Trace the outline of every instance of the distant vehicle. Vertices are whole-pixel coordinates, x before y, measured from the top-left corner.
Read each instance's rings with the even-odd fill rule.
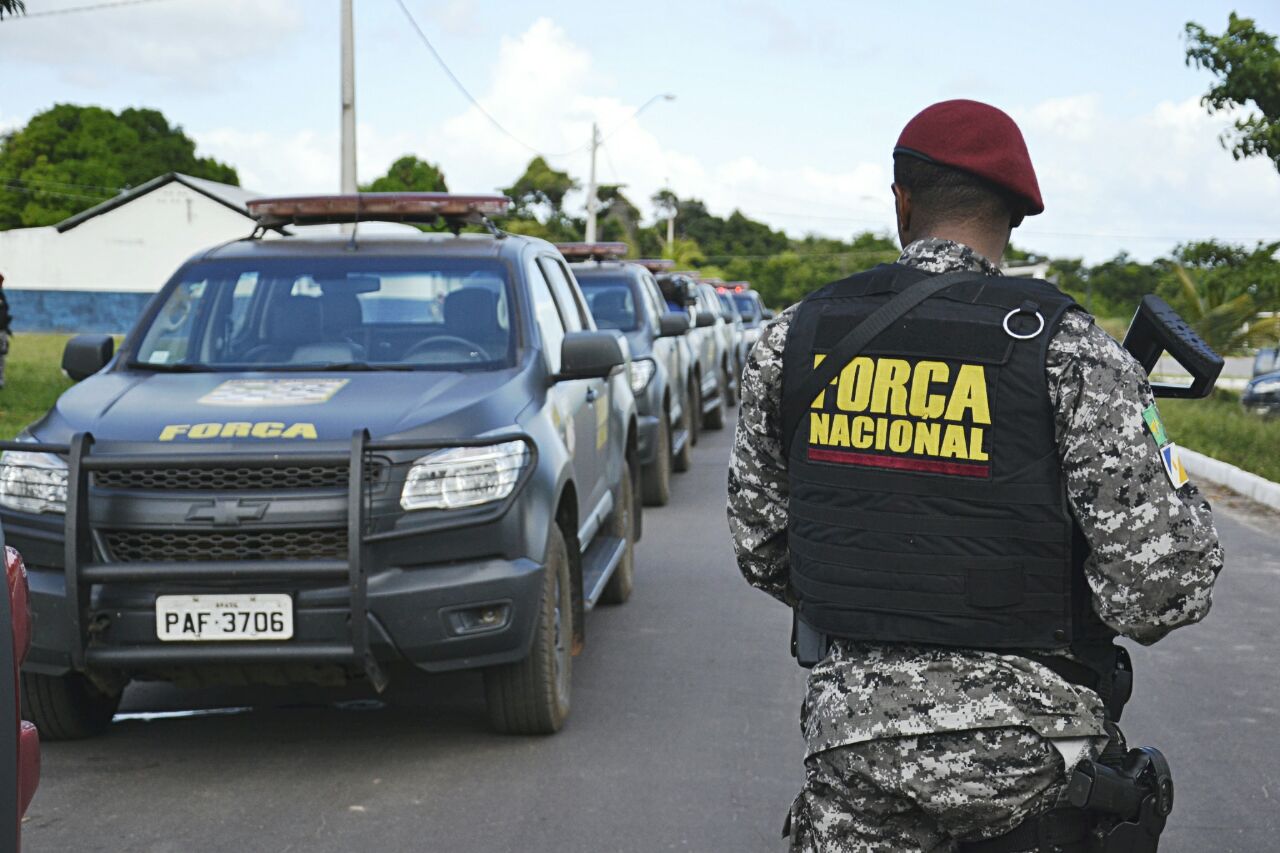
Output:
[[[1280,361],[1277,356],[1280,351],[1278,348],[1260,348],[1255,357],[1251,375],[1255,377],[1275,371],[1280,369]]]
[[[727,304],[722,301],[713,284],[700,281],[698,289],[705,309],[714,314],[717,320],[714,326],[718,340],[717,349],[717,363],[720,373],[726,406],[731,407],[737,404],[738,381],[739,373],[738,367],[740,346],[740,322],[730,299]]]
[[[364,678],[381,690],[389,664],[403,661],[428,672],[482,669],[490,721],[503,732],[547,733],[559,730],[570,710],[572,657],[584,641],[583,614],[599,602],[622,603],[632,594],[633,544],[639,537],[637,421],[624,335],[597,329],[564,259],[549,242],[500,232],[485,216],[506,211],[505,197],[402,193],[253,200],[248,207],[260,226],[253,236],[199,253],[175,272],[115,354],[110,336],[79,336],[68,343],[62,365],[78,383],[0,456],[0,512],[5,530],[29,560],[36,635],[22,675],[26,706],[45,737],[62,740],[104,731],[129,680],[339,682]],[[256,239],[266,228],[381,219],[445,223],[453,232]],[[490,234],[457,234],[467,222],[486,226]]]
[[[22,718],[20,669],[30,647],[32,622],[29,607],[29,593],[27,573],[22,557],[13,547],[6,547],[0,531],[0,550],[4,553],[6,595],[0,598],[0,667],[5,673],[0,679],[0,725],[12,739],[11,746],[1,750],[0,771],[0,838],[9,838],[12,844],[1,845],[0,849],[19,850],[22,820],[38,786],[40,771],[40,744],[36,726]]]
[[[642,467],[641,488],[645,504],[659,506],[669,502],[671,471],[687,471],[691,464],[692,438],[701,415],[690,404],[691,388],[696,380],[692,368],[692,353],[687,336],[691,320],[686,311],[669,309],[650,269],[645,264],[620,261],[628,250],[627,243],[567,243],[556,246],[572,263],[571,267],[598,328],[616,330],[625,334],[631,351],[630,378],[638,415],[638,456]]]
[[[683,304],[690,316],[693,324],[689,337],[693,361],[692,369],[696,380],[693,384],[696,395],[694,410],[702,412],[702,427],[715,430],[724,428],[726,402],[724,390],[726,386],[722,366],[724,353],[721,333],[718,327],[724,324],[715,300],[708,301],[696,280],[689,274],[681,272],[663,273],[658,278],[659,287],[669,307]]]
[[[1280,415],[1280,369],[1272,372],[1257,375],[1247,383],[1241,397],[1241,402],[1243,406],[1262,414],[1271,416]]]
[[[766,321],[764,306],[758,293],[751,289],[747,282],[728,282],[726,287],[742,320],[744,348],[748,353],[760,336]]]

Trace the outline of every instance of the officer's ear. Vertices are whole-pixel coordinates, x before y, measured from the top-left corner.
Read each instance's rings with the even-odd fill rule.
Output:
[[[909,241],[906,236],[910,231],[913,208],[911,190],[894,182],[891,187],[895,200],[895,208],[899,238],[904,248]]]

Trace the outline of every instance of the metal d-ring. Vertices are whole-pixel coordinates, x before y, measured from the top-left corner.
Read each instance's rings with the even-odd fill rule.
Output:
[[[1043,315],[1037,311],[1033,312],[1039,323],[1038,327],[1032,334],[1018,334],[1011,330],[1009,322],[1014,316],[1026,312],[1021,308],[1015,308],[1008,313],[1004,318],[1003,323],[1003,328],[1010,337],[1020,340],[1028,340],[1036,337],[1045,329],[1045,321]]]

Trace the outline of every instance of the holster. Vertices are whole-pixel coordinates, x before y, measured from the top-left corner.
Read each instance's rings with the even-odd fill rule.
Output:
[[[1121,752],[1118,759],[1109,758],[1107,752],[1097,761],[1083,760],[1075,770],[1065,795],[1071,806],[1056,808],[1025,821],[1009,833],[986,840],[960,843],[961,853],[1155,853],[1173,803],[1173,781],[1167,761],[1157,749],[1144,747]]]
[[[793,619],[791,643],[791,653],[796,659],[798,664],[806,668],[811,668],[827,656],[830,649],[830,636],[820,632],[808,624],[801,618],[797,609],[793,609]]]

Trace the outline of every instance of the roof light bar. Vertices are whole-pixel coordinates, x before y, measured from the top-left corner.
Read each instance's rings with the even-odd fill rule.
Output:
[[[668,259],[638,259],[633,262],[655,273],[662,272],[666,272],[672,270],[675,264],[674,260]]]
[[[366,221],[433,222],[439,219],[473,219],[478,221],[486,217],[505,215],[512,201],[500,195],[464,195],[428,192],[401,192],[397,193],[369,193],[257,198],[246,202],[249,213],[262,228],[277,228],[284,225],[301,225]]]
[[[749,282],[745,281],[733,281],[725,283],[727,287],[731,288],[734,292],[739,293],[751,291],[751,286]]]
[[[569,242],[555,244],[566,259],[575,260],[612,260],[625,257],[629,251],[629,246],[624,242]]]

